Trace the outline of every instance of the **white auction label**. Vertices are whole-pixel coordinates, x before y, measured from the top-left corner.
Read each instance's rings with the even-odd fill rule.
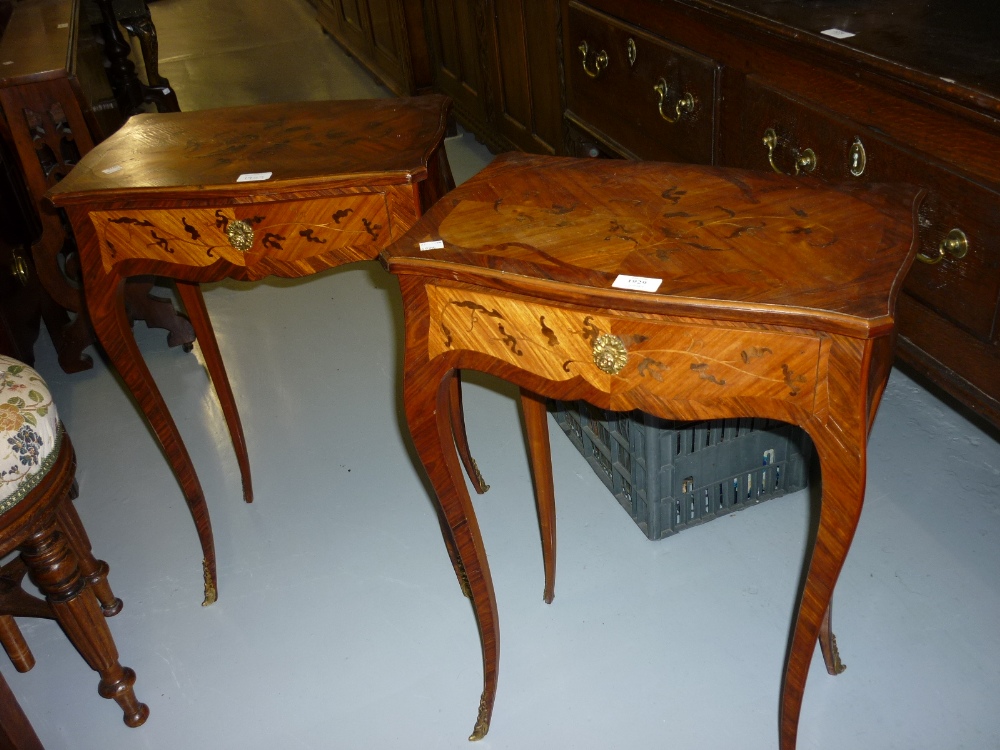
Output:
[[[854,33],[835,28],[824,30],[820,33],[839,39],[844,39],[852,37],[855,35]]]
[[[116,165],[102,170],[102,173],[110,175],[116,173],[122,169],[122,165]]]
[[[661,285],[663,279],[622,275],[618,275],[612,284],[613,287],[623,289],[651,292],[655,292]]]
[[[438,249],[444,249],[444,242],[441,240],[434,240],[432,241],[424,241],[419,243],[419,250],[424,251]]]
[[[242,174],[237,178],[237,182],[245,182],[264,181],[270,179],[272,175],[272,172],[263,172],[259,173],[248,173]]]

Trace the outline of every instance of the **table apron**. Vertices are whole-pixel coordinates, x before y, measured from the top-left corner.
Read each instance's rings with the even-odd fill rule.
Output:
[[[782,402],[806,412],[815,412],[817,396],[822,394],[828,366],[829,336],[816,332],[760,326],[725,326],[716,322],[687,319],[655,318],[617,312],[590,312],[455,287],[432,285],[426,287],[430,318],[427,342],[428,359],[452,352],[478,352],[549,381],[558,382],[581,378],[594,388],[613,397],[624,397],[629,391],[648,391],[660,399],[679,400],[715,405],[735,398]],[[615,375],[604,371],[595,363],[595,344],[607,335],[622,343],[624,365]]]
[[[106,273],[126,261],[147,260],[187,267],[209,267],[222,260],[234,266],[250,269],[263,262],[283,265],[305,262],[317,256],[342,256],[346,259],[374,258],[393,235],[385,196],[379,192],[258,204],[243,204],[218,207],[150,208],[128,210],[91,211],[90,215],[98,240],[101,262]]]

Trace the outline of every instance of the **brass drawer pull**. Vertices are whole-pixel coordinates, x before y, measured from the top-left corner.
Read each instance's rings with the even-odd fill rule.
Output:
[[[917,254],[916,258],[922,262],[928,264],[936,264],[941,262],[947,253],[957,259],[963,258],[968,254],[969,244],[966,234],[960,229],[954,228],[948,234],[939,244],[937,250],[937,255],[931,256],[921,253]]]
[[[817,157],[811,148],[807,148],[803,150],[794,149],[793,154],[795,158],[794,167],[794,174],[807,173],[811,173],[816,168],[817,162]],[[763,139],[764,144],[768,150],[768,160],[770,165],[775,172],[785,174],[777,165],[774,160],[774,154],[779,142],[778,136],[773,128],[768,128],[765,132]]]
[[[686,114],[692,113],[695,109],[696,101],[693,95],[689,93],[685,93],[679,97],[674,108],[674,115],[672,116],[665,113],[664,109],[669,91],[669,88],[665,79],[661,78],[659,82],[654,86],[654,90],[658,95],[659,98],[658,107],[661,118],[667,122],[673,124],[677,122]]]
[[[627,348],[621,338],[613,334],[602,334],[596,338],[592,346],[592,355],[595,365],[602,371],[608,374],[615,375],[623,370],[628,360]]]
[[[588,44],[584,39],[577,48],[582,53],[582,63],[584,72],[591,78],[598,78],[607,67],[609,63],[609,58],[606,51],[602,50],[594,55],[593,71],[588,65],[590,53],[590,49]]]
[[[244,252],[248,251],[252,246],[254,241],[254,231],[251,224],[242,220],[231,220],[226,230],[226,234],[229,241],[233,248]]]
[[[28,263],[20,253],[15,250],[14,255],[10,262],[10,271],[14,278],[21,282],[21,286],[28,286],[28,281],[31,277],[28,267]]]
[[[27,287],[30,279],[29,267],[25,258],[15,250],[11,262],[11,273],[23,286]]]
[[[633,38],[628,38],[626,46],[627,57],[630,67],[634,67],[637,59],[637,47]]]

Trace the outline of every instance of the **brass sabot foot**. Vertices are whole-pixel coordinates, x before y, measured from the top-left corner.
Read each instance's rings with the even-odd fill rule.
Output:
[[[835,675],[843,673],[846,669],[846,665],[841,660],[835,636],[831,633],[830,640],[830,644],[833,670]]]
[[[204,587],[205,593],[205,597],[201,606],[209,606],[217,601],[217,595],[216,582],[213,577],[210,570],[209,564],[207,560],[203,560]]]
[[[486,484],[477,463],[474,458],[471,458],[472,465],[475,473],[475,477],[478,493],[483,494],[490,489],[490,485]]]
[[[489,731],[489,710],[487,704],[485,694],[481,698],[477,722],[472,733],[469,738],[470,741],[477,741],[483,739]]]

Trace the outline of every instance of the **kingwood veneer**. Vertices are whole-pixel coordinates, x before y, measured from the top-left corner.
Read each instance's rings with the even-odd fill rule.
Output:
[[[822,510],[788,653],[781,698],[780,748],[792,750],[810,658],[819,637],[830,671],[838,665],[828,624],[830,600],[859,519],[864,493],[867,436],[892,365],[895,299],[915,253],[915,218],[921,190],[883,185],[834,189],[786,176],[706,167],[570,159],[516,154],[501,158],[437,203],[405,237],[382,252],[383,263],[400,278],[405,314],[404,400],[409,430],[447,522],[446,535],[466,575],[483,642],[484,688],[472,740],[487,733],[497,684],[499,631],[497,607],[483,542],[453,444],[447,404],[455,371],[474,368],[520,385],[539,503],[546,571],[545,599],[551,599],[554,582],[555,519],[544,398],[587,401],[605,410],[641,410],[669,419],[764,417],[801,425],[813,439],[823,474]],[[613,287],[622,275],[657,280],[660,286],[645,292]]]

